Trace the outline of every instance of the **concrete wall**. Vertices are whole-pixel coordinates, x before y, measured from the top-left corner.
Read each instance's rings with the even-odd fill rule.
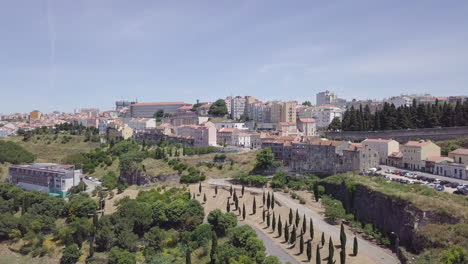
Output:
[[[334,139],[353,140],[363,140],[367,138],[371,138],[392,139],[399,141],[400,143],[404,143],[410,140],[423,139],[434,140],[432,141],[453,139],[468,136],[468,127],[435,128],[419,129],[397,130],[375,131],[353,131],[331,132],[326,132],[326,136]]]

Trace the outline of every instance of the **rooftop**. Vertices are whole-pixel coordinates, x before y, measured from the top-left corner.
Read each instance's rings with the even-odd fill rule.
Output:
[[[405,145],[405,146],[416,147],[420,147],[431,144],[433,143],[431,141],[427,141],[421,140],[419,141],[408,141]]]
[[[457,149],[453,151],[449,152],[449,154],[460,155],[468,155],[468,149],[460,148]]]
[[[152,103],[137,103],[130,105],[133,106],[156,106],[173,105],[190,105],[190,104],[183,102],[154,102]]]

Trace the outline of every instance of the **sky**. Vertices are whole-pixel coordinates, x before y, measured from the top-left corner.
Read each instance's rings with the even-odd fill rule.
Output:
[[[413,93],[430,93],[436,95],[468,95],[468,1],[346,0],[311,1],[307,0],[286,1],[282,0],[191,1],[119,0],[2,0],[0,4],[0,113],[27,112],[36,109],[44,112],[67,111],[83,107],[97,107],[104,110],[113,109],[115,100],[126,99],[142,102],[173,101],[211,101],[231,95],[250,95],[265,101],[275,99],[315,102],[315,93],[328,89],[347,99],[380,99],[394,95]]]

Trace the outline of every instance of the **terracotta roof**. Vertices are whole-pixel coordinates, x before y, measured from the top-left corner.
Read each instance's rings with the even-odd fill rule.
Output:
[[[338,146],[343,142],[341,141],[325,140],[321,140],[319,141],[315,141],[310,143],[311,145],[315,145],[330,146]]]
[[[133,106],[150,106],[167,105],[190,105],[190,104],[182,102],[155,102],[153,103],[137,103],[130,105]]]
[[[367,139],[362,142],[379,142],[388,143],[392,141],[392,139],[382,139],[378,138],[380,139]]]
[[[282,126],[290,126],[294,125],[295,127],[296,123],[294,122],[279,122],[278,124]]]
[[[431,157],[428,157],[424,160],[428,161],[433,162],[438,162],[448,159],[448,157],[440,156],[429,156]]]
[[[222,132],[231,133],[237,130],[236,129],[236,128],[222,128],[218,130],[218,133],[224,133]]]
[[[453,151],[449,152],[449,154],[462,155],[468,155],[468,149],[460,148],[457,149]]]
[[[409,146],[418,147],[424,146],[433,143],[430,141],[408,141],[405,145],[405,146]]]
[[[191,110],[192,109],[192,105],[185,105],[183,106],[178,108],[178,110]]]
[[[201,108],[205,108],[209,109],[211,106],[211,104],[205,104],[198,107],[200,109]]]

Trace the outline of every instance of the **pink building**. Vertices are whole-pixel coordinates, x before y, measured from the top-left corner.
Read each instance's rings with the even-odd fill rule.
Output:
[[[175,131],[176,135],[180,136],[193,138],[193,145],[197,147],[206,146],[216,146],[217,134],[216,128],[210,121],[201,125],[186,125],[175,127]]]

